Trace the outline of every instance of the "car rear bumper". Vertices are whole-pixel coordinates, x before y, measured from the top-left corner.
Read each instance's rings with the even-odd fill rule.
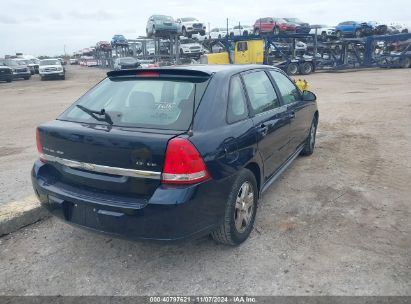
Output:
[[[132,239],[173,240],[177,240],[206,234],[216,228],[223,219],[226,204],[233,179],[232,177],[220,181],[210,180],[199,184],[188,186],[172,186],[160,185],[150,198],[133,198],[133,202],[125,202],[123,196],[110,195],[108,200],[102,193],[92,197],[87,194],[91,192],[67,185],[63,187],[57,183],[52,183],[45,177],[47,165],[38,160],[34,164],[31,175],[33,187],[42,205],[49,210],[51,214],[72,224],[110,234]]]

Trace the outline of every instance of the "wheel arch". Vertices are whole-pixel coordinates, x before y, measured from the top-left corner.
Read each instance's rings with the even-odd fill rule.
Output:
[[[261,170],[259,165],[255,162],[250,162],[252,163],[248,163],[244,168],[250,170],[254,175],[256,179],[258,191],[258,193],[260,193],[261,187]]]

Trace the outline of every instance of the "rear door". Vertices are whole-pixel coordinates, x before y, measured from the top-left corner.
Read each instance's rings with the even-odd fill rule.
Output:
[[[285,75],[281,72],[273,70],[270,70],[270,74],[274,80],[280,94],[283,103],[287,109],[287,114],[290,119],[290,143],[288,147],[289,151],[288,154],[291,155],[304,141],[307,137],[312,120],[312,114],[309,103],[303,102],[301,93],[294,83]]]
[[[268,76],[264,70],[253,70],[242,75],[247,94],[250,107],[253,117],[252,118],[257,135],[258,147],[259,152],[264,162],[264,178],[267,179],[280,167],[287,157],[287,153],[289,137],[289,118],[286,107],[280,105],[280,101]]]

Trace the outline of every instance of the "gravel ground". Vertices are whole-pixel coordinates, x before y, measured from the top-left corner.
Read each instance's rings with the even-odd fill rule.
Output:
[[[317,295],[411,295],[411,223],[410,219],[411,193],[411,89],[408,81],[411,77],[411,69],[373,70],[345,73],[318,73],[306,77],[318,98],[320,120],[316,150],[311,157],[298,158],[279,180],[273,184],[260,201],[255,230],[248,241],[236,248],[219,245],[207,238],[181,243],[134,242],[116,239],[75,228],[55,219],[44,220],[0,239],[0,295],[136,295],[179,294]],[[94,83],[104,76],[104,71],[77,67],[68,67],[68,80],[40,82],[37,76],[29,81],[17,81],[11,84],[0,84],[2,113],[0,133],[0,202],[8,202],[32,195],[29,174],[32,161],[36,158],[34,129],[37,124],[52,119]]]

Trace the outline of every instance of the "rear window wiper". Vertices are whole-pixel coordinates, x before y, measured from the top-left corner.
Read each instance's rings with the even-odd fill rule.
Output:
[[[93,110],[92,110],[81,105],[76,105],[77,107],[91,116],[95,119],[99,121],[104,121],[110,124],[111,125],[113,125],[113,122],[110,115],[108,114],[104,108],[99,111]],[[102,116],[104,116],[104,118],[99,117],[94,114],[96,114]]]

